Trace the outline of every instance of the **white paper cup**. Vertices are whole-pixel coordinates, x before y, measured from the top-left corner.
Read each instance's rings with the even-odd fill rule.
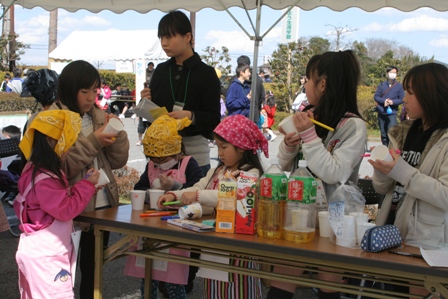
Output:
[[[178,210],[179,217],[182,219],[198,219],[202,217],[202,208],[200,204],[201,203],[195,203],[193,204],[192,204],[184,206]]]
[[[110,184],[110,181],[103,169],[101,169],[103,168],[99,169],[100,177],[99,175],[98,183],[94,186],[97,187],[108,184],[109,182]]]
[[[357,223],[368,222],[368,214],[361,212],[353,212],[349,213],[350,216],[354,216],[355,218],[355,222]]]
[[[390,162],[394,160],[393,159],[391,155],[387,146],[383,145],[377,145],[379,146],[375,146],[371,152],[371,154],[370,158],[373,160],[382,160],[386,162]]]
[[[130,192],[131,196],[131,200],[132,210],[143,210],[144,208],[145,199],[146,191],[140,190],[131,190]]]
[[[369,228],[374,227],[377,225],[374,223],[364,222],[360,222],[362,223],[357,223],[357,241],[358,245],[360,245],[363,238],[365,234],[365,233]]]
[[[119,119],[115,118],[111,118],[103,131],[104,133],[111,134],[117,134],[124,129],[124,125],[123,124]]]
[[[158,209],[158,200],[160,197],[160,196],[164,195],[165,191],[160,189],[150,189],[148,190],[149,194],[149,200],[150,208],[153,209]]]
[[[321,237],[330,237],[331,235],[332,230],[328,219],[328,212],[326,211],[320,211],[319,213],[318,211],[319,230],[319,232]]]
[[[291,210],[291,224],[294,229],[302,228],[306,228],[308,223],[308,210],[302,209]]]
[[[356,243],[356,228],[355,217],[353,216],[348,215],[344,215],[344,226],[342,232],[342,236],[340,237],[347,239],[354,239]]]
[[[281,121],[278,126],[279,126],[288,134],[293,132],[297,134],[298,134],[298,132],[294,124],[293,117],[294,117],[294,113],[293,115],[290,115]]]
[[[356,238],[350,238],[336,237],[336,244],[340,246],[347,247],[356,247]]]

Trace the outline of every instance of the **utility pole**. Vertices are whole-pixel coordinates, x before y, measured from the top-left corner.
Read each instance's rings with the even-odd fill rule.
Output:
[[[192,28],[192,33],[193,45],[193,49],[195,46],[195,35],[196,19],[196,12],[190,12],[190,21]]]
[[[56,9],[50,12],[49,32],[49,37],[48,54],[50,54],[57,46],[57,41],[58,21],[58,9]]]
[[[8,11],[4,14],[3,21],[3,31],[2,33],[3,37],[8,39],[8,43],[6,45],[6,49],[2,56],[3,56],[3,65],[6,66],[7,64],[11,73],[15,67],[15,44],[14,21],[14,5],[11,5]]]

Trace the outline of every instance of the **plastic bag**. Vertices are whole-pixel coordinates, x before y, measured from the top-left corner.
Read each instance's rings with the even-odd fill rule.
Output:
[[[357,247],[356,228],[356,217],[349,214],[351,213],[358,213],[362,214],[364,212],[365,200],[360,189],[351,182],[345,183],[350,175],[351,170],[347,170],[340,184],[337,188],[331,195],[328,200],[329,222],[333,232],[333,234],[330,240],[341,246],[348,247]]]

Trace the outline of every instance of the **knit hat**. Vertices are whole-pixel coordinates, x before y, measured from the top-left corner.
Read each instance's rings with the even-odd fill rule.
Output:
[[[56,97],[58,80],[58,76],[56,72],[52,70],[46,69],[41,69],[34,72],[30,72],[25,80],[22,85],[26,89],[27,89],[36,100],[37,102],[42,103],[51,103],[55,101]]]
[[[236,147],[240,148],[244,150],[253,150],[254,153],[256,153],[258,149],[261,149],[266,157],[269,157],[268,150],[268,144],[267,140],[255,123],[246,117],[241,115],[236,115],[228,116],[215,128],[214,133],[215,133]]]
[[[182,137],[177,132],[190,125],[191,121],[186,117],[182,119],[176,119],[172,118],[167,115],[162,115],[156,119],[146,131],[142,141],[144,148],[144,155],[151,157],[165,157],[175,155],[181,152]]]
[[[54,150],[59,157],[71,147],[76,141],[81,130],[81,126],[82,124],[80,114],[66,110],[47,110],[39,113],[36,116],[32,121],[24,135],[19,145],[19,146],[27,160],[31,155],[34,138],[35,129],[36,130],[58,141],[54,149]]]

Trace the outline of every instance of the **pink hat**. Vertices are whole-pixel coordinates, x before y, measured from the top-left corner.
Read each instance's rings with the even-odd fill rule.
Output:
[[[261,149],[266,157],[269,157],[268,150],[268,141],[255,124],[255,123],[246,117],[241,115],[233,115],[227,117],[215,128],[214,132],[236,147],[246,150],[253,150],[254,154],[259,149]]]

